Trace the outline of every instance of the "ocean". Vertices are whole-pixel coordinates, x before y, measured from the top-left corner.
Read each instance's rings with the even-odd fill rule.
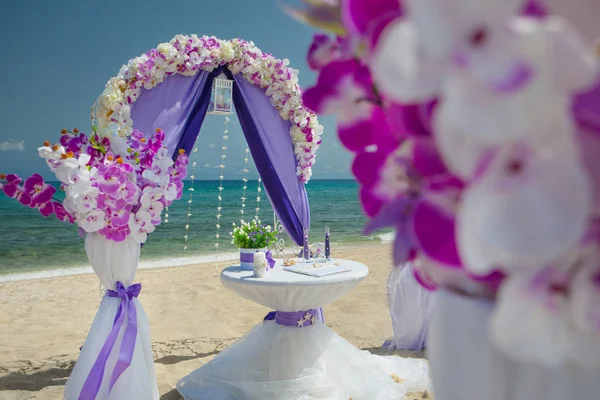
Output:
[[[219,248],[215,248],[217,201],[219,181],[193,181],[194,190],[192,204],[188,204],[189,191],[185,191],[182,199],[174,203],[168,210],[168,222],[160,224],[142,248],[140,268],[163,267],[235,258],[237,250],[230,242],[229,234],[233,222],[239,223],[244,183],[240,180],[224,181]],[[77,274],[91,272],[82,241],[75,226],[63,223],[53,217],[45,219],[35,210],[26,208],[0,194],[0,282],[7,281]],[[331,228],[332,252],[335,252],[335,244],[377,240],[387,242],[393,237],[393,233],[387,232],[368,237],[360,234],[366,221],[358,201],[358,186],[354,180],[312,180],[306,187],[311,210],[311,220],[310,243],[323,241],[325,225]],[[247,220],[255,215],[258,182],[250,180],[247,186],[245,214]],[[261,194],[259,217],[263,224],[273,225],[273,211],[263,190]],[[188,205],[190,210],[187,250],[184,251]],[[291,240],[285,236],[287,247],[291,247]],[[186,189],[193,184],[188,181]]]

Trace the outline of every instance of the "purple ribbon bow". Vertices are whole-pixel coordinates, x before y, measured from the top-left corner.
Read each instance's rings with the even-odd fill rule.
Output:
[[[265,254],[267,263],[268,263],[268,269],[273,269],[275,265],[275,261],[272,256],[272,254],[270,250],[267,250]]]
[[[116,291],[108,290],[106,295],[122,299],[121,300],[113,323],[113,327],[104,344],[85,382],[78,400],[94,400],[98,393],[102,382],[107,361],[110,355],[119,333],[125,321],[125,315],[124,308],[127,312],[127,326],[124,333],[117,361],[111,376],[109,387],[109,394],[118,379],[124,371],[128,368],[132,361],[137,335],[137,312],[133,298],[138,296],[141,290],[141,284],[133,284],[127,288],[120,282],[116,282]]]

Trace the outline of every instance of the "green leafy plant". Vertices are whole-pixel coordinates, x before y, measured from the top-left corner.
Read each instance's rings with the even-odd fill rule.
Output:
[[[261,224],[260,220],[256,219],[256,218],[249,222],[242,222],[240,226],[238,226],[233,222],[233,231],[230,233],[232,237],[232,243],[236,245],[237,247],[245,249],[260,249],[265,248],[277,241],[278,237],[277,232],[273,230],[271,226]]]

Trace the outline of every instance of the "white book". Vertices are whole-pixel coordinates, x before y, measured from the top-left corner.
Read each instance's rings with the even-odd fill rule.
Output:
[[[290,267],[284,266],[285,271],[307,275],[315,277],[320,277],[340,273],[350,271],[352,270],[350,268],[338,265],[323,265],[315,268],[312,264],[299,264],[301,265],[288,266]]]

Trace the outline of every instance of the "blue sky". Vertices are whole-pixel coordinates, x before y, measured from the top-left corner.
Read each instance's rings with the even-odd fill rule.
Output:
[[[0,172],[26,174],[40,172],[47,178],[53,177],[35,150],[46,140],[56,141],[62,128],[76,127],[85,132],[90,130],[90,107],[102,91],[107,80],[117,73],[122,64],[180,33],[184,34],[213,35],[223,39],[238,37],[253,41],[262,50],[280,58],[288,58],[292,67],[300,70],[300,85],[305,88],[314,82],[315,74],[306,67],[305,54],[313,33],[311,29],[293,21],[281,12],[275,0],[144,0],[59,0],[6,1],[0,14],[0,48],[3,58],[0,68]],[[333,119],[321,118],[325,131],[312,179],[349,178],[350,155],[338,145]],[[200,135],[203,139],[198,155],[197,179],[216,179],[218,174],[213,166],[218,163],[224,122],[222,117],[207,116]],[[243,166],[245,140],[235,116],[230,124],[226,178],[237,179]]]

